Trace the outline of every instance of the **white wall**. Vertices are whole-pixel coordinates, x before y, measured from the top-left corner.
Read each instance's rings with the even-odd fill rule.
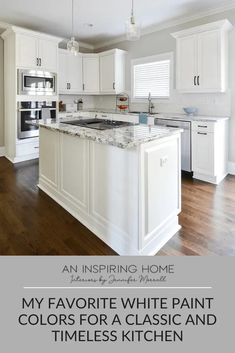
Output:
[[[175,89],[170,100],[163,103],[161,102],[155,104],[157,112],[182,113],[182,108],[186,106],[197,106],[201,115],[231,116],[230,125],[230,136],[229,159],[231,162],[235,162],[235,74],[235,29],[230,33],[229,46],[230,53],[229,56],[229,82],[230,88],[227,93],[221,94],[179,94]],[[177,31],[206,23],[228,18],[235,27],[235,10],[222,13],[184,24],[169,28],[150,34],[141,37],[140,41],[134,42],[125,41],[101,48],[97,51],[101,51],[116,48],[122,49],[127,51],[126,70],[126,88],[129,95],[131,88],[131,68],[130,70],[131,59],[168,52],[174,52],[174,57],[176,50],[176,42],[170,33]],[[115,109],[115,97],[104,97],[95,97],[95,104],[96,108],[102,108]],[[147,101],[146,104],[131,104],[131,110],[147,110]]]
[[[4,89],[3,70],[3,41],[0,37],[0,147],[3,146],[4,146]],[[1,155],[1,150],[0,153]]]

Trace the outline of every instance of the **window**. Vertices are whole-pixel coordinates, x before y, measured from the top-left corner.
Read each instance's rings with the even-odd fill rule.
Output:
[[[148,98],[149,93],[151,93],[152,98],[169,98],[171,89],[172,63],[172,54],[167,54],[159,55],[147,58],[136,59],[132,61],[132,99],[139,100]]]

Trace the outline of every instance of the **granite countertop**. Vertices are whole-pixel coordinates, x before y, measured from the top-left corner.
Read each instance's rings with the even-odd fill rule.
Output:
[[[50,130],[59,131],[63,133],[68,134],[72,136],[77,136],[81,138],[85,138],[99,143],[106,144],[114,146],[125,149],[130,148],[136,147],[142,144],[176,134],[184,130],[172,128],[167,128],[159,126],[135,125],[126,127],[122,127],[105,130],[101,130],[103,131],[82,127],[74,126],[56,122],[48,123],[40,122],[39,125],[41,128],[45,128]]]
[[[171,120],[186,121],[190,122],[195,121],[211,122],[215,122],[229,119],[229,117],[203,116],[197,115],[193,116],[189,116],[185,114],[177,114],[169,113],[165,113],[158,116],[156,116],[156,118],[163,119]]]
[[[193,122],[192,121],[216,122],[222,120],[229,119],[228,115],[224,117],[216,116],[205,116],[201,115],[191,116],[185,114],[169,113],[155,113],[149,116],[154,118],[174,120],[185,121]],[[115,110],[115,109],[111,110],[99,109],[83,109],[85,110],[75,111],[59,112],[59,115],[74,114],[80,113],[82,117],[82,112],[91,112],[103,114],[114,114],[129,115],[138,116],[139,114],[140,113],[128,112],[120,112]],[[144,113],[147,114],[149,113]]]

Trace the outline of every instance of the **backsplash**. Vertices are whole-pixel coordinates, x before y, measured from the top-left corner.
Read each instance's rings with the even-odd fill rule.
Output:
[[[181,94],[174,90],[170,100],[154,102],[155,107],[154,112],[165,113],[172,113],[183,114],[183,107],[194,106],[198,108],[198,114],[203,115],[226,116],[231,116],[231,95],[229,91],[227,93],[209,94]],[[116,109],[116,96],[94,96],[94,104],[95,108],[100,109]],[[148,107],[148,102],[146,98],[146,103],[130,103],[130,110],[135,111],[147,111]]]
[[[95,108],[95,103],[94,98],[93,96],[89,96],[71,95],[60,95],[59,98],[60,101],[63,101],[63,103],[71,105],[75,103],[73,102],[80,99],[81,97],[83,101],[83,109],[91,109]]]
[[[194,106],[198,108],[198,115],[231,116],[231,94],[229,90],[227,93],[209,94],[181,94],[174,90],[170,100],[154,102],[155,107],[154,112],[165,113],[172,113],[183,114],[183,107]],[[74,100],[83,99],[83,109],[99,109],[112,110],[116,108],[116,96],[112,95],[108,96],[93,96],[65,95],[61,95],[59,99],[68,104],[73,104]],[[135,111],[147,111],[148,107],[148,102],[146,99],[146,103],[130,103],[130,110]]]

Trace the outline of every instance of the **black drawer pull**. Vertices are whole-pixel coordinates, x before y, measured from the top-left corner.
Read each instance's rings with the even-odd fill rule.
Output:
[[[207,133],[203,133],[199,132],[196,134],[203,135],[207,135]]]
[[[196,86],[197,85],[196,80],[196,76],[194,76],[194,86]]]
[[[197,76],[197,83],[199,87],[200,84],[200,76]]]
[[[179,126],[167,125],[166,126],[166,127],[175,128],[181,128]]]
[[[198,125],[198,128],[207,128],[209,126]]]

